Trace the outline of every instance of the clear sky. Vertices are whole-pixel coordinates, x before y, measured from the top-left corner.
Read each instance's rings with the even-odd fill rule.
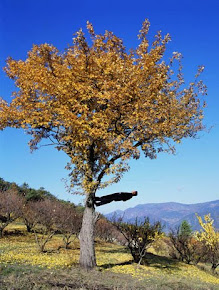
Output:
[[[99,195],[121,191],[139,190],[139,195],[128,202],[119,202],[97,208],[102,212],[109,212],[116,209],[124,209],[141,203],[166,202],[172,201],[184,203],[196,203],[219,199],[219,86],[218,70],[219,66],[219,0],[186,0],[182,1],[162,0],[151,1],[143,0],[78,1],[70,0],[19,0],[0,0],[0,96],[8,101],[14,88],[12,81],[8,79],[2,69],[8,56],[18,59],[25,59],[28,50],[30,50],[33,44],[50,43],[56,46],[62,51],[71,43],[73,34],[81,27],[85,29],[87,19],[92,22],[97,33],[102,33],[106,30],[110,30],[123,39],[127,48],[136,47],[138,32],[144,19],[148,18],[151,23],[150,35],[151,37],[160,29],[165,35],[168,31],[173,39],[168,46],[168,52],[178,51],[183,54],[184,75],[187,81],[192,80],[198,65],[205,65],[205,70],[202,77],[208,88],[207,105],[204,122],[208,128],[213,127],[209,133],[201,132],[199,140],[187,139],[178,147],[176,156],[160,154],[156,160],[150,160],[143,157],[139,160],[130,162],[131,169],[118,184],[113,185],[98,193]],[[29,137],[21,130],[7,129],[0,133],[0,177],[21,184],[26,181],[31,187],[38,188],[42,186],[58,197],[70,200],[76,203],[83,201],[83,197],[67,194],[63,180],[68,173],[64,168],[68,160],[64,154],[50,147],[44,147],[31,154],[27,144]]]

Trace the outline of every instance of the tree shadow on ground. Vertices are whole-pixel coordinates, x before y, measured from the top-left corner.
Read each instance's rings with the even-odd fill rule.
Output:
[[[165,269],[169,270],[173,269],[181,271],[179,264],[180,262],[176,260],[163,256],[159,256],[148,252],[142,260],[141,265],[143,265],[160,269]],[[118,263],[112,263],[104,264],[100,266],[101,268],[106,269],[112,268],[116,266],[121,266],[135,264],[134,260],[129,260],[124,262]],[[115,250],[115,252],[119,252],[117,251]],[[111,251],[107,251],[105,252],[109,252]],[[120,251],[123,252],[124,254],[124,251]]]
[[[7,237],[10,236],[24,236],[27,234],[23,231],[18,229],[9,230],[7,229],[3,231],[3,236]]]
[[[119,249],[115,249],[111,248],[113,249],[100,249],[96,250],[99,252],[106,253],[124,253],[125,254],[130,252],[128,250],[124,248]]]
[[[101,265],[100,268],[104,269],[108,269],[112,268],[116,266],[119,266],[130,265],[134,263],[133,260],[128,260],[130,261],[127,261],[119,263],[109,263]]]
[[[175,259],[169,258],[164,256],[160,256],[152,253],[146,253],[146,254],[143,260],[142,264],[145,265],[152,267],[154,267],[160,269],[175,269],[180,270],[180,268],[179,263],[181,262]]]

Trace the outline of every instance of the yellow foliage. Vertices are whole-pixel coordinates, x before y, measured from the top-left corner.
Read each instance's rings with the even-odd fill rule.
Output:
[[[219,251],[219,232],[215,230],[214,225],[213,226],[214,221],[211,217],[210,214],[204,216],[204,222],[201,217],[196,214],[197,217],[200,225],[202,228],[203,229],[199,232],[196,232],[196,237],[199,241],[203,241],[207,246],[213,250],[218,251]]]
[[[180,262],[176,265],[163,264],[158,261],[156,262],[151,261],[151,265],[139,265],[135,263],[126,263],[132,260],[131,254],[127,253],[124,247],[113,244],[104,243],[97,241],[97,260],[98,268],[103,271],[111,271],[117,273],[127,274],[137,279],[146,281],[151,278],[156,279],[156,278],[168,279],[172,277],[175,279],[197,279],[206,283],[219,284],[219,279],[201,270],[194,266],[185,264]],[[79,245],[77,240],[74,241],[73,249],[69,250],[62,249],[57,252],[57,248],[62,244],[62,236],[55,236],[53,240],[48,245],[48,253],[39,253],[35,244],[33,236],[29,235],[28,236],[3,238],[0,244],[0,264],[11,264],[15,263],[22,264],[27,264],[35,266],[45,267],[51,269],[69,268],[78,263],[79,257],[79,251],[78,249]],[[107,265],[114,266],[107,269]]]
[[[87,28],[93,43],[89,46],[82,30],[78,31],[73,41],[73,45],[67,48],[65,52],[59,52],[57,48],[50,44],[34,45],[26,60],[15,60],[9,57],[5,70],[8,76],[13,79],[18,89],[13,94],[11,104],[0,99],[0,130],[8,127],[23,128],[33,137],[29,144],[32,149],[36,149],[39,142],[44,138],[50,140],[59,150],[63,150],[70,158],[69,169],[73,164],[72,175],[72,185],[80,186],[86,193],[95,192],[97,188],[106,186],[110,183],[119,181],[123,173],[129,169],[125,161],[131,158],[139,158],[141,148],[149,158],[155,158],[158,151],[175,149],[168,141],[180,142],[183,137],[193,137],[202,127],[203,108],[198,97],[200,88],[205,93],[205,86],[200,82],[193,81],[187,88],[181,87],[184,81],[182,75],[181,54],[174,52],[170,62],[165,62],[163,58],[170,35],[162,37],[159,31],[150,50],[147,35],[149,28],[149,23],[146,19],[139,34],[140,44],[136,49],[127,54],[123,41],[107,30],[104,34],[95,34],[92,24],[88,22]],[[115,176],[110,180],[102,184],[102,177],[107,174]],[[179,61],[179,68],[174,75],[173,66],[173,61]]]

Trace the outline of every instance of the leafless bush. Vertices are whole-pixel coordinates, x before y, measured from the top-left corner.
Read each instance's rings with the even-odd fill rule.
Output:
[[[82,213],[77,212],[77,211],[73,205],[69,204],[58,203],[55,210],[54,223],[56,228],[63,236],[63,241],[66,249],[69,248],[70,243],[72,242],[71,238],[73,237],[71,236],[77,237],[80,231],[82,222]]]
[[[120,240],[121,242],[121,234],[115,227],[112,223],[104,218],[100,218],[97,222],[95,228],[95,236],[107,242],[117,242]]]
[[[193,237],[192,233],[188,235],[185,235],[182,231],[181,233],[180,227],[170,231],[169,235],[171,247],[170,250],[170,256],[173,258],[180,260],[189,264],[193,263],[196,264],[200,261],[204,254],[203,252],[203,248],[202,244]]]
[[[33,229],[35,235],[35,239],[40,251],[43,252],[45,251],[45,247],[47,243],[51,240],[54,235],[56,231],[55,225],[55,221],[56,209],[58,205],[58,202],[54,200],[50,199],[46,199],[44,200],[38,201],[32,203],[31,209],[34,213],[34,217],[36,218]]]
[[[22,197],[18,194],[17,190],[13,189],[9,189],[5,191],[0,191],[0,239],[3,235],[3,232],[6,227],[11,223],[15,221],[16,219],[22,215],[22,210],[24,203],[24,201]]]
[[[35,226],[38,222],[38,214],[39,212],[37,208],[40,204],[38,202],[34,201],[27,201],[23,207],[22,211],[22,215],[23,221],[26,226],[27,230],[27,232],[32,232]]]

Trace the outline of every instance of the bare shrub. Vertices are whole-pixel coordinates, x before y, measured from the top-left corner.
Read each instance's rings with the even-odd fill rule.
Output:
[[[44,200],[39,201],[32,203],[31,207],[34,213],[35,219],[36,217],[35,223],[33,229],[35,235],[35,239],[39,249],[41,252],[45,252],[45,247],[47,243],[51,240],[54,235],[56,231],[55,224],[55,220],[56,210],[58,203],[57,201],[50,199],[46,199]]]
[[[33,230],[35,226],[38,222],[38,210],[36,208],[40,205],[39,202],[32,201],[27,201],[23,207],[22,212],[22,218],[25,225],[27,229],[27,233],[28,232],[34,231]]]
[[[118,238],[122,235],[121,234],[115,227],[111,222],[102,217],[97,221],[95,228],[95,236],[107,242],[117,242],[120,240],[122,240]]]
[[[58,231],[60,233],[63,235],[63,241],[66,249],[69,248],[69,247],[73,240],[71,240],[73,234],[75,238],[78,236],[81,228],[82,220],[82,213],[79,213],[76,209],[72,204],[65,204],[61,202],[57,204],[55,211],[54,221],[55,227]]]
[[[17,190],[13,189],[9,189],[5,191],[0,191],[0,239],[3,235],[3,232],[6,227],[11,223],[15,221],[16,219],[22,215],[22,210],[24,203],[24,202],[23,198],[19,195],[18,194]]]
[[[198,240],[193,237],[192,231],[187,229],[183,228],[181,223],[181,226],[177,227],[176,229],[172,229],[169,234],[170,241],[171,245],[172,245],[170,254],[173,258],[178,259],[189,264],[193,263],[196,264],[201,260],[203,249],[202,250],[202,245]]]

